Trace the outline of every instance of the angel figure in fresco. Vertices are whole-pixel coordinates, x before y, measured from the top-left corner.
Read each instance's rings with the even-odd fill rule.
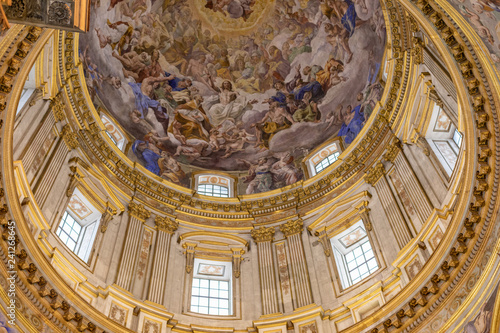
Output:
[[[273,183],[271,171],[271,166],[270,166],[266,157],[261,157],[263,158],[259,158],[257,164],[255,164],[243,159],[238,159],[238,162],[242,163],[248,167],[249,176],[244,177],[244,182],[249,183],[245,194],[249,194],[265,192],[270,190]]]

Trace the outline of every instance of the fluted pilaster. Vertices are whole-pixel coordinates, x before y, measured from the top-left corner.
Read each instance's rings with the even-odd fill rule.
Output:
[[[128,209],[129,219],[128,227],[118,274],[116,284],[121,287],[127,290],[131,290],[131,283],[132,277],[135,271],[135,266],[140,243],[144,227],[143,225],[146,219],[150,217],[150,212],[145,209],[144,206],[130,202]]]
[[[51,157],[43,173],[44,173],[42,177],[40,177],[38,182],[35,186],[33,190],[36,202],[42,208],[53,185],[56,181],[57,176],[67,157],[68,151],[64,143],[60,140],[57,145],[53,152]]]
[[[274,267],[273,252],[271,243],[274,237],[275,229],[271,227],[267,228],[262,226],[261,228],[252,230],[251,234],[257,244],[259,265],[259,270],[261,285],[263,315],[271,314],[279,312],[277,292],[276,289],[276,281]]]
[[[365,177],[365,181],[376,188],[377,193],[390,225],[394,233],[395,237],[400,249],[404,247],[412,238],[411,232],[406,222],[394,195],[385,176],[385,169],[382,163],[378,162],[367,174]]]
[[[169,219],[168,217],[157,216],[155,222],[158,229],[156,246],[154,255],[153,268],[150,287],[149,286],[148,300],[162,305],[164,299],[166,286],[166,280],[168,268],[168,262],[171,238],[173,234],[178,228],[178,223]]]
[[[290,260],[292,286],[294,290],[295,298],[294,302],[295,304],[295,308],[299,308],[313,303],[311,288],[309,282],[309,276],[304,251],[301,235],[303,230],[303,222],[300,218],[296,220],[291,220],[284,224],[280,225],[280,229],[286,237]]]

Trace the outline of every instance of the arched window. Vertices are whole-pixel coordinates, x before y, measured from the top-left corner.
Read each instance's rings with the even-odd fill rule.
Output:
[[[223,198],[228,198],[234,196],[234,179],[232,178],[219,175],[209,174],[199,174],[195,176],[196,178],[196,185],[197,193],[202,195]]]
[[[102,114],[101,116],[101,120],[103,123],[107,135],[118,148],[118,149],[123,150],[124,147],[126,143],[126,140],[124,135],[120,129],[116,126],[114,122],[109,119],[106,115]]]
[[[338,139],[333,142],[329,144],[325,147],[314,153],[313,153],[311,157],[307,159],[307,164],[309,175],[313,176],[321,172],[336,161],[341,153],[340,145],[340,141]]]

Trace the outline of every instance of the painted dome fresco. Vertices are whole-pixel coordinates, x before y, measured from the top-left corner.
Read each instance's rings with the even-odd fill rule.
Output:
[[[109,6],[95,0],[89,33],[80,36],[80,56],[84,67],[89,92],[97,108],[112,116],[134,140],[128,155],[154,174],[176,184],[189,187],[192,173],[207,170],[227,173],[239,178],[240,194],[260,193],[290,185],[304,178],[303,159],[317,147],[339,136],[344,147],[350,145],[360,132],[382,94],[382,88],[378,82],[386,41],[385,21],[379,1],[355,0],[112,0]]]

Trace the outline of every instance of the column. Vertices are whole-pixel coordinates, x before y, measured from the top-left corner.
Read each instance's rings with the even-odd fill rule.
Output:
[[[145,209],[143,205],[138,204],[131,202],[128,208],[129,220],[127,232],[119,268],[116,284],[125,289],[130,291],[131,287],[131,282],[133,274],[135,271],[135,263],[139,249],[139,245],[141,240],[141,235],[143,231],[144,227],[143,225],[146,219],[149,218],[151,213]]]
[[[170,246],[172,236],[178,228],[178,223],[166,217],[157,216],[155,221],[158,231],[153,263],[153,269],[151,277],[151,281],[149,289],[148,298],[149,301],[159,304],[163,304],[164,300],[168,267],[168,263]]]
[[[295,299],[294,301],[296,309],[313,303],[311,288],[309,282],[309,278],[307,266],[305,258],[303,244],[301,236],[303,229],[303,222],[300,218],[296,220],[290,220],[284,224],[280,225],[280,229],[286,238],[290,261],[292,287],[294,289]]]
[[[375,166],[370,169],[365,177],[365,182],[375,187],[379,198],[400,249],[410,242],[413,237],[390,187],[385,176],[385,169],[382,163],[379,161]]]
[[[405,189],[419,218],[422,226],[432,213],[433,208],[414,171],[404,153],[400,140],[395,137],[393,144],[389,146],[384,156],[387,161],[393,163]]]
[[[274,264],[272,247],[272,243],[275,232],[274,227],[260,227],[262,228],[252,230],[251,235],[257,244],[259,267],[261,286],[262,303],[263,315],[273,314],[279,312],[278,301],[276,286],[276,282],[274,270]]]

